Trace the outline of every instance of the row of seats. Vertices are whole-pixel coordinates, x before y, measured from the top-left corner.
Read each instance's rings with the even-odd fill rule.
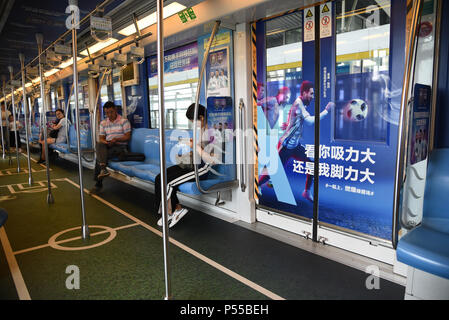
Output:
[[[134,153],[145,154],[145,161],[119,161],[116,158],[109,162],[109,167],[115,171],[119,172],[129,177],[134,177],[150,183],[155,183],[156,176],[160,173],[160,142],[158,129],[151,129],[140,128],[132,130],[132,137],[129,146],[129,152]],[[167,167],[174,165],[175,155],[181,152],[190,152],[190,147],[183,144],[179,144],[178,139],[180,135],[183,139],[192,137],[192,131],[184,131],[166,130],[166,163]],[[233,176],[231,172],[233,168],[227,165],[217,165],[213,167],[213,171],[219,174],[209,173],[201,178],[201,188],[208,189],[212,186],[225,180]],[[69,125],[69,137],[70,149],[67,143],[63,144],[53,144],[48,147],[54,150],[65,154],[76,153],[77,147],[77,137],[74,125]],[[179,186],[179,190],[184,193],[197,195],[201,194],[197,187],[196,182],[192,181],[183,184]],[[91,131],[87,133],[81,134],[81,146],[82,150],[92,150],[91,137]],[[31,127],[31,134],[30,141],[37,142],[39,138],[39,127]]]
[[[69,125],[69,143],[59,144],[51,144],[49,147],[52,149],[66,154],[71,153],[75,153],[77,149],[77,135],[76,130],[74,125]],[[92,146],[92,138],[91,131],[81,130],[80,135],[81,149],[85,151],[89,151],[93,149]],[[70,143],[70,148],[69,146]]]
[[[399,240],[397,250],[397,260],[418,269],[441,277],[449,279],[449,174],[449,148],[433,149],[429,161],[424,202],[423,219],[421,225],[412,230]]]
[[[111,161],[108,166],[114,170],[122,173],[130,177],[134,177],[154,184],[156,176],[160,173],[160,142],[158,129],[151,129],[139,128],[132,131],[132,137],[129,146],[129,151],[133,153],[140,153],[145,155],[145,161]],[[190,152],[190,148],[183,144],[179,144],[176,131],[172,130],[166,130],[166,163],[167,167],[174,165],[175,155],[181,152]],[[212,173],[209,173],[201,179],[201,188],[208,189],[219,182],[223,182],[223,178],[230,179],[225,175],[217,176]],[[179,186],[180,191],[187,194],[194,194],[199,195],[200,193],[194,181],[187,182]],[[215,165],[214,171],[220,173],[228,169],[226,165]],[[183,132],[183,138],[186,138],[186,132],[189,138],[193,136],[191,131]]]

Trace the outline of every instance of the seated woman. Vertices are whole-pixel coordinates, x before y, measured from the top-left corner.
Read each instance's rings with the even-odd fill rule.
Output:
[[[57,109],[56,112],[57,121],[56,124],[50,124],[50,127],[51,131],[57,130],[57,134],[56,138],[48,137],[47,138],[47,143],[48,145],[53,144],[62,144],[67,143],[67,133],[66,126],[68,125],[68,121],[62,109]],[[41,157],[38,163],[42,163],[45,162],[45,153],[44,144],[45,142],[42,137],[39,142],[41,145]]]
[[[178,186],[189,181],[194,181],[195,177],[195,173],[193,165],[193,152],[190,153],[183,156],[178,159],[178,165],[172,166],[167,168],[167,204],[169,227],[173,227],[188,211],[186,208],[182,208],[177,197]],[[198,169],[199,176],[203,176],[210,171],[212,165],[219,163],[218,159],[208,152],[206,150],[210,140],[207,135],[206,120],[206,108],[199,104],[198,117],[198,128],[201,128],[201,145],[197,145],[195,149],[202,161]],[[156,203],[160,203],[161,197],[161,178],[159,173],[155,180],[155,185]],[[195,103],[189,106],[185,116],[191,121],[194,121],[194,111]],[[162,218],[160,218],[157,224],[162,227]],[[190,138],[190,146],[193,150],[193,143]]]

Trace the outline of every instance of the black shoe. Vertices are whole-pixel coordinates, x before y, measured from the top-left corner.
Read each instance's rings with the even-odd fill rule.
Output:
[[[100,192],[102,188],[102,184],[98,183],[96,184],[95,185],[95,186],[89,190],[90,192],[90,194],[98,194]]]
[[[106,177],[110,175],[110,173],[106,170],[108,169],[105,168],[101,169],[101,170],[97,177],[99,181],[100,180],[101,180]]]
[[[47,162],[45,160],[41,159],[40,158],[37,162],[37,164],[41,164]]]

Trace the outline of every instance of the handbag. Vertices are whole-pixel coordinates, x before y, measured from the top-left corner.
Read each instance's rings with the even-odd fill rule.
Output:
[[[58,135],[59,129],[55,130],[51,130],[49,133],[49,137],[52,138],[56,139]]]
[[[145,155],[140,153],[128,152],[122,152],[118,157],[119,161],[138,161],[142,162],[145,161]]]

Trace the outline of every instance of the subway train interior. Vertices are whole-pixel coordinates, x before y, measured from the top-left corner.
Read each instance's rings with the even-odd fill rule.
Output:
[[[449,18],[449,1],[437,0],[346,0],[322,1],[304,0],[95,0],[62,1],[0,0],[0,96],[1,109],[0,200],[0,300],[449,300],[449,76]],[[220,311],[239,312],[240,308]]]

